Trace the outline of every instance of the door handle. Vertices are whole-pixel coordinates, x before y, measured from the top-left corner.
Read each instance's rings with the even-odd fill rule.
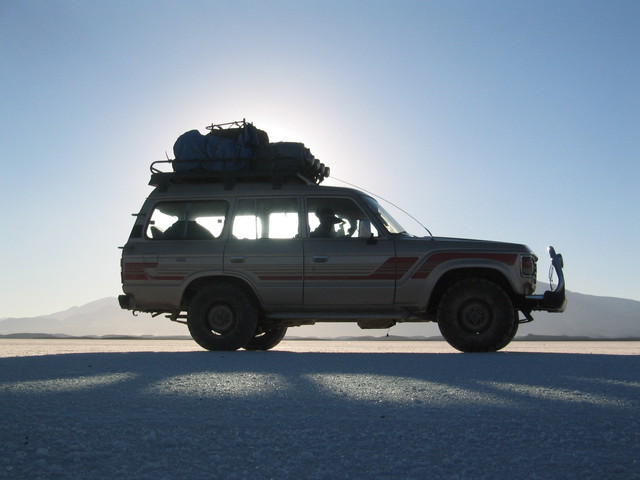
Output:
[[[232,263],[244,263],[246,258],[245,256],[230,256],[228,260]]]
[[[328,256],[324,255],[318,255],[312,257],[312,261],[315,263],[327,263],[328,259]]]

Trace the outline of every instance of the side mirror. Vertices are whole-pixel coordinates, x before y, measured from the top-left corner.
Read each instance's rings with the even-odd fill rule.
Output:
[[[367,240],[366,243],[368,245],[376,245],[377,243],[377,239],[374,235],[373,232]]]
[[[371,222],[367,219],[361,219],[358,224],[359,232],[358,236],[361,238],[369,238],[371,235]]]

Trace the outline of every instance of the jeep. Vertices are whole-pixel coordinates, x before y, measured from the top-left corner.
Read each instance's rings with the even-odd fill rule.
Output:
[[[121,307],[132,311],[166,315],[171,320],[186,324],[193,339],[206,350],[268,350],[280,343],[289,327],[326,322],[355,322],[363,329],[387,329],[399,322],[436,322],[446,342],[462,352],[492,352],[502,349],[515,337],[519,324],[533,320],[532,311],[563,312],[566,304],[562,256],[549,246],[550,261],[558,279],[556,288],[536,296],[537,257],[525,244],[411,235],[371,196],[354,188],[332,187],[301,181],[204,181],[194,176],[154,172],[150,184],[156,187],[137,214],[131,234],[122,251],[121,272],[123,295],[118,296]]]

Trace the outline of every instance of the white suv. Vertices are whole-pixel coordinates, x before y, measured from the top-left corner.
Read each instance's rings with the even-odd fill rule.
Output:
[[[208,350],[269,349],[280,343],[289,326],[309,325],[318,322],[356,322],[362,328],[388,328],[399,322],[437,322],[445,339],[455,348],[465,352],[496,351],[506,346],[515,336],[519,323],[531,321],[532,310],[562,312],[566,306],[562,259],[550,246],[551,260],[559,279],[556,289],[535,296],[537,258],[525,245],[506,243],[410,235],[371,197],[355,189],[320,186],[315,184],[201,181],[176,174],[154,174],[151,184],[157,186],[143,205],[122,254],[121,267],[123,292],[118,301],[123,309],[167,315],[171,320],[186,323],[194,340]],[[526,317],[519,321],[518,310]]]

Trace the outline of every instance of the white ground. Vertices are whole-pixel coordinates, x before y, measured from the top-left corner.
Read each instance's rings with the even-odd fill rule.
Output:
[[[0,340],[0,478],[58,479],[130,478],[135,479],[252,478],[537,479],[640,479],[640,342],[515,342],[498,354],[459,354],[442,342],[329,342],[287,341],[271,352],[212,353],[201,350],[192,341],[42,340]]]

